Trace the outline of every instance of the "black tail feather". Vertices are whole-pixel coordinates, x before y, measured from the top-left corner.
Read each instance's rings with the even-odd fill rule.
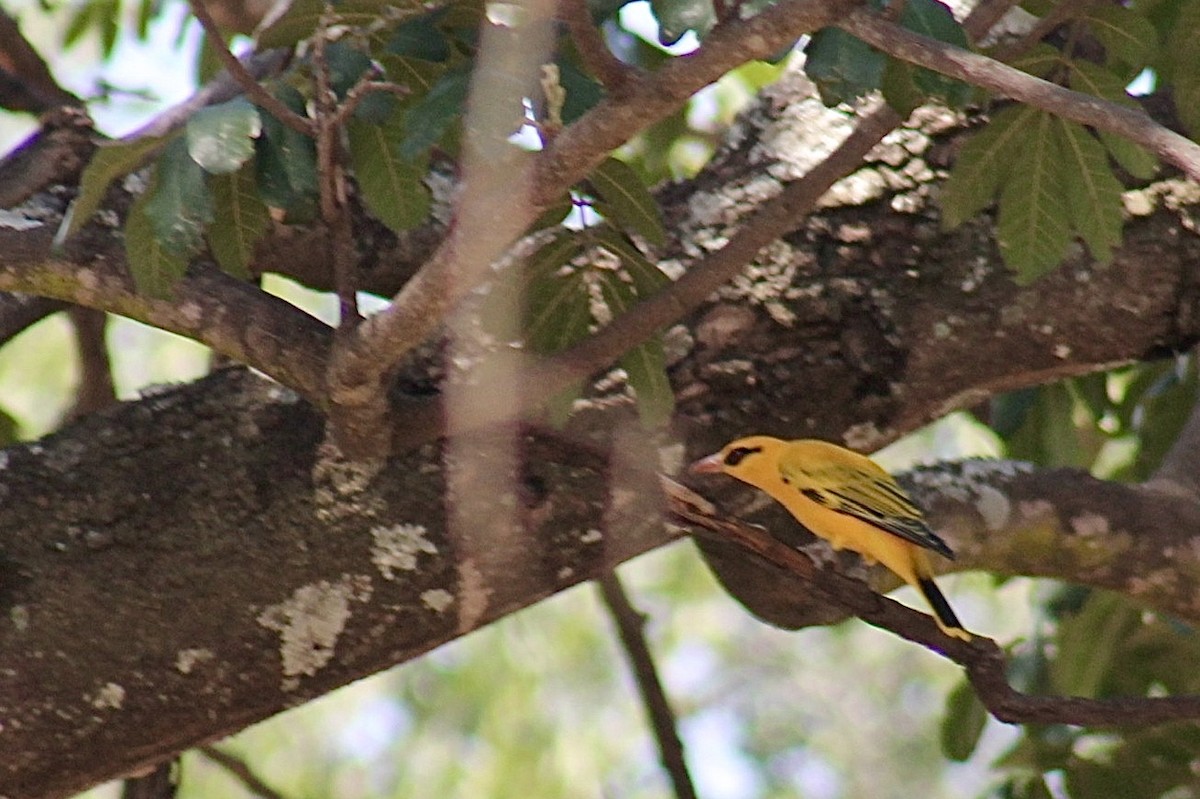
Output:
[[[922,577],[917,579],[919,587],[937,617],[945,627],[956,629],[965,630],[946,599],[931,577]]]

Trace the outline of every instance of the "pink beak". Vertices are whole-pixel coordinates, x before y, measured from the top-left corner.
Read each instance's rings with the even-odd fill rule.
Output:
[[[718,452],[698,460],[693,463],[689,466],[689,472],[693,474],[701,474],[720,473],[724,471],[722,453]]]

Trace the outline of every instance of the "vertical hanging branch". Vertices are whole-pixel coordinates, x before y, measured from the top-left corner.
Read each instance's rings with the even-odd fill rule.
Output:
[[[659,748],[661,762],[672,783],[677,799],[696,799],[697,795],[686,763],[684,746],[679,736],[677,722],[661,682],[644,634],[645,617],[632,605],[617,574],[614,570],[596,580],[603,600],[615,625],[628,658]]]
[[[333,268],[335,288],[339,303],[339,332],[353,330],[361,320],[356,297],[357,286],[354,274],[356,260],[351,221],[348,211],[341,131],[342,116],[339,112],[337,96],[332,86],[327,51],[330,33],[335,13],[331,4],[327,2],[321,16],[313,46],[313,65],[315,85],[316,141],[321,217],[329,233],[330,259]]]

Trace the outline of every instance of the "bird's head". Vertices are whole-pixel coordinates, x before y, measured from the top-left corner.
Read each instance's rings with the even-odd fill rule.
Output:
[[[688,470],[693,474],[724,473],[760,488],[777,483],[779,479],[778,457],[786,442],[769,436],[752,436],[732,441],[720,451],[692,463]]]

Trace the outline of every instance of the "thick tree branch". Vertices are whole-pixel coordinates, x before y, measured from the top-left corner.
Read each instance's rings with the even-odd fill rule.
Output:
[[[31,230],[0,229],[0,248],[7,256],[0,260],[0,290],[26,293],[115,313],[200,341],[220,353],[264,371],[320,406],[323,401],[324,366],[332,339],[332,331],[325,324],[284,301],[211,268],[197,267],[175,286],[172,299],[159,299],[137,293],[118,253],[109,258],[94,258],[86,266],[50,256],[53,234],[44,223]],[[71,246],[88,246],[85,242]]]
[[[1174,164],[1194,180],[1200,180],[1200,145],[1160,125],[1144,113],[1095,96],[1073,91],[1030,75],[1000,62],[909,31],[873,12],[857,9],[844,17],[837,26],[890,55],[914,63],[1050,112],[1063,118],[1126,137]]]

